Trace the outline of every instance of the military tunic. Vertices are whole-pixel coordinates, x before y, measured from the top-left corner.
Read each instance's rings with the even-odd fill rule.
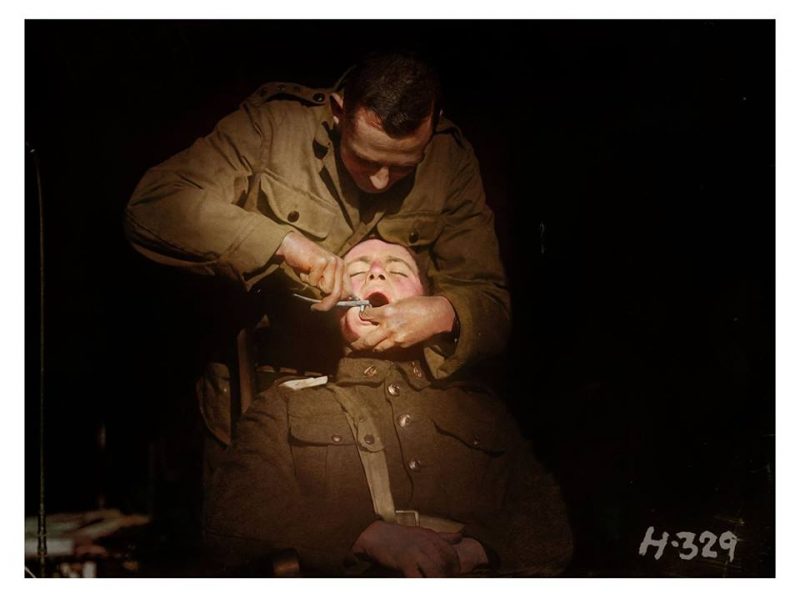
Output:
[[[356,443],[373,451],[384,451],[396,508],[464,523],[463,535],[477,539],[491,556],[493,574],[554,575],[564,568],[571,555],[571,536],[559,490],[553,480],[531,454],[501,402],[480,387],[434,383],[419,361],[403,363],[367,358],[343,358],[333,383],[297,390],[277,385],[259,397],[241,420],[237,438],[213,476],[206,514],[205,535],[219,557],[231,566],[262,558],[281,549],[296,549],[305,572],[345,575],[357,569],[350,549],[362,531],[377,519]],[[355,438],[338,395],[346,392],[370,413],[374,426],[363,435],[360,425]]]
[[[289,268],[272,259],[286,234],[294,229],[339,256],[373,233],[387,241],[401,243],[422,256],[423,266],[432,281],[432,293],[448,297],[460,321],[460,336],[455,346],[443,339],[431,339],[425,346],[425,358],[436,379],[447,377],[467,363],[502,350],[509,331],[510,304],[490,210],[487,206],[475,153],[455,125],[442,118],[416,172],[383,193],[374,195],[359,192],[338,159],[338,141],[329,104],[329,90],[315,90],[282,82],[263,85],[236,112],[223,119],[210,135],[195,142],[191,147],[148,171],[135,189],[126,211],[126,232],[136,250],[159,262],[201,273],[221,275],[237,281],[247,291],[277,271],[297,282]]]

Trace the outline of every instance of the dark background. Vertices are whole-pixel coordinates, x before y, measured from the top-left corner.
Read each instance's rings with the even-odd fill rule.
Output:
[[[143,542],[160,563],[149,574],[201,575],[191,564],[197,540],[201,429],[192,387],[212,346],[227,332],[216,316],[230,305],[230,290],[220,283],[159,267],[136,254],[122,237],[122,209],[144,170],[189,145],[263,82],[281,80],[328,87],[364,52],[389,45],[415,48],[429,55],[442,71],[447,112],[476,148],[509,276],[514,307],[514,331],[509,350],[489,368],[536,450],[561,481],[575,532],[576,552],[569,576],[774,575],[774,21],[246,22],[26,22],[26,141],[35,147],[41,164],[45,223],[45,360],[47,507],[52,512],[109,506],[155,516],[154,531]],[[26,178],[26,514],[35,515],[37,506],[38,328],[38,214],[31,166]],[[670,546],[659,561],[636,552],[649,524],[661,531],[734,531],[741,540],[733,564],[723,558],[682,560]]]

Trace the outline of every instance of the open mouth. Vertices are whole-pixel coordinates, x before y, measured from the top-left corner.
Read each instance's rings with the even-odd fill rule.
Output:
[[[372,307],[381,307],[388,304],[390,301],[388,297],[382,293],[378,292],[375,292],[366,297]]]

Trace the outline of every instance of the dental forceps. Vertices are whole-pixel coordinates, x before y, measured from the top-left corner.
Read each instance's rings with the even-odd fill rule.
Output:
[[[339,301],[334,306],[344,308],[359,307],[359,311],[362,312],[371,305],[368,300],[356,299],[350,299]],[[322,300],[307,297],[296,293],[291,293],[294,297],[310,303],[318,303]]]

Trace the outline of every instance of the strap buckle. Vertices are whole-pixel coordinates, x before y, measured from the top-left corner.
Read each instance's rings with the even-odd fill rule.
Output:
[[[395,523],[403,526],[412,527],[419,527],[419,512],[416,510],[395,510]]]

